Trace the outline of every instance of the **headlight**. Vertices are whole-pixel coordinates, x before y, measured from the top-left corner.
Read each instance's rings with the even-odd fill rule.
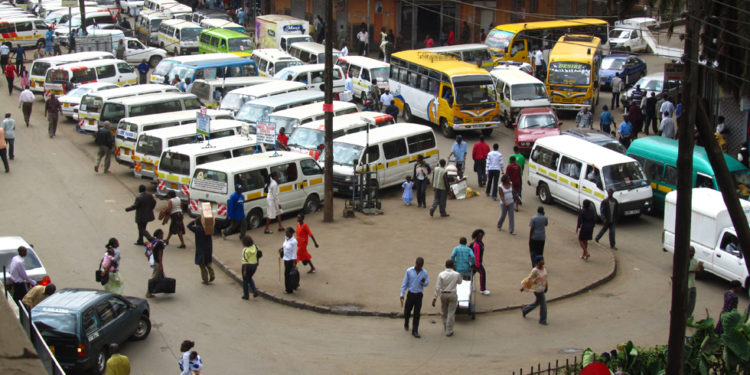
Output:
[[[647,200],[646,202],[645,200],[644,206],[649,206],[650,204],[651,203]]]
[[[587,99],[583,101],[582,104],[586,105],[590,105],[591,103],[591,99]]]
[[[462,118],[454,116],[453,121],[454,124],[460,124],[464,122]]]

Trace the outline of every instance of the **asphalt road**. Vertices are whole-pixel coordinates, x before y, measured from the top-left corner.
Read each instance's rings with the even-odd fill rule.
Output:
[[[624,222],[618,228],[618,273],[613,281],[588,293],[549,305],[549,327],[537,325],[534,311],[525,321],[517,311],[485,315],[475,321],[459,320],[454,337],[446,338],[432,318],[423,319],[419,342],[403,331],[401,320],[324,315],[285,307],[263,300],[241,301],[241,288],[220,272],[214,286],[201,286],[191,250],[169,249],[166,254],[165,274],[178,280],[176,295],[151,299],[153,329],[147,341],[126,344],[121,350],[131,358],[132,374],[176,374],[180,341],[192,338],[204,361],[206,373],[217,374],[264,373],[444,373],[460,371],[492,371],[505,373],[548,360],[571,358],[561,350],[592,348],[599,352],[612,350],[616,344],[630,340],[640,345],[663,344],[667,338],[670,293],[671,257],[660,249],[661,218],[648,216]],[[95,150],[92,138],[75,133],[73,123],[62,121],[57,138],[48,139],[40,101],[35,105],[31,129],[23,126],[16,93],[0,105],[17,120],[16,160],[11,163],[11,174],[0,174],[3,198],[0,235],[21,235],[35,246],[58,287],[97,287],[92,278],[108,237],[120,238],[125,294],[143,296],[150,272],[142,256],[143,248],[131,245],[136,232],[132,214],[123,211],[132,201],[139,183],[126,168],[115,166],[111,175],[93,174]],[[726,283],[712,276],[699,279],[697,313],[707,309],[714,315],[720,310]],[[506,156],[512,148],[512,132],[502,128],[488,141],[500,143]],[[548,214],[575,220],[574,212],[556,205],[547,206]],[[447,155],[451,141],[438,135],[441,150]],[[659,71],[656,58],[647,57],[651,72]],[[553,231],[570,231],[570,227],[549,229]],[[466,136],[471,144],[479,135]],[[535,206],[534,198],[526,196],[526,201]],[[602,103],[608,102],[610,96],[602,94]],[[569,117],[563,127],[573,127]],[[744,296],[740,306],[748,305]]]

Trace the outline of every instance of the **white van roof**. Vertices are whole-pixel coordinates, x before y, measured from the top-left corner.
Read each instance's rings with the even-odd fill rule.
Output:
[[[265,92],[276,92],[296,89],[301,90],[307,86],[307,85],[301,82],[287,81],[275,79],[272,81],[248,87],[239,88],[231,91],[229,93],[247,96],[259,92],[267,93]]]
[[[257,49],[253,51],[252,55],[256,55],[265,58],[275,60],[292,60],[299,61],[299,60],[287,52],[274,48],[268,48],[264,49]]]
[[[268,116],[271,117],[305,118],[308,115],[320,112],[323,112],[323,107],[325,103],[321,102],[317,102],[301,106],[290,108],[272,113]],[[334,101],[332,103],[334,111],[347,108],[357,108],[355,104],[350,102]]]
[[[428,126],[411,123],[397,123],[397,124],[371,129],[369,132],[369,144],[377,143],[412,135],[422,133],[428,131],[432,132],[432,128]],[[368,141],[368,136],[367,132],[359,132],[350,134],[337,138],[334,142],[343,143],[365,146]]]
[[[389,68],[390,64],[383,62],[383,61],[364,56],[351,56],[339,56],[338,60],[366,68]]]
[[[239,84],[245,84],[250,86],[264,83],[272,81],[278,81],[273,78],[269,77],[251,76],[253,77],[229,77],[225,78],[205,79],[197,79],[193,82],[203,82],[209,85],[219,87],[223,85],[231,86],[235,86]]]
[[[170,20],[166,20],[161,23],[163,25],[171,26],[178,29],[189,28],[193,28],[202,29],[199,25],[192,22],[180,19],[168,19]]]
[[[192,119],[197,121],[197,115],[198,109],[194,110],[189,110],[170,112],[140,116],[129,117],[121,119],[120,122],[126,122],[136,124],[141,124],[145,125],[150,124],[165,122],[168,120],[183,121],[188,121]],[[222,110],[218,110],[208,109],[206,114],[214,120],[217,116],[231,116],[231,112]]]
[[[180,92],[175,93],[171,92],[169,93],[154,93],[142,95],[119,98],[111,100],[110,103],[116,103],[126,105],[135,105],[154,102],[158,102],[175,99],[179,99],[198,98],[193,94],[186,93]]]
[[[254,135],[244,135],[242,136],[236,135],[210,140],[210,141],[187,144],[171,147],[163,151],[163,154],[167,152],[176,153],[186,155],[200,155],[212,153],[243,146],[257,145],[257,141]],[[210,143],[214,147],[207,148],[205,144]]]
[[[168,138],[177,137],[193,133],[196,133],[196,123],[188,123],[188,124],[156,129],[142,132],[139,136],[147,135],[159,138]],[[220,120],[215,120],[211,122],[211,132],[220,131],[237,127],[241,125],[230,122],[224,122]]]
[[[146,93],[165,92],[163,91],[172,92],[180,92],[175,86],[162,84],[140,84],[138,85],[126,86],[94,93],[86,95],[93,95],[98,96],[105,100],[112,98],[117,98],[131,96]]]
[[[110,58],[108,59],[104,59],[81,61],[68,63],[55,66],[53,69],[71,69],[83,67],[90,68],[113,64],[122,63],[127,63],[123,60]]]
[[[200,26],[209,26],[209,28],[223,28],[221,29],[230,28],[244,28],[243,26],[228,20],[223,19],[219,18],[205,18],[200,21]]]
[[[542,81],[531,75],[527,73],[520,70],[512,69],[495,69],[490,71],[490,75],[509,84],[544,84]]]
[[[365,119],[372,120],[377,124],[387,121],[392,121],[393,117],[390,115],[378,112],[370,111],[365,111],[361,112],[351,113],[333,117],[333,130],[334,132],[348,128],[354,125],[358,125],[366,122]],[[321,130],[325,130],[325,120],[317,120],[312,122],[301,125],[299,128],[305,128]]]
[[[79,62],[86,61],[94,59],[98,59],[102,57],[109,58],[114,58],[114,56],[111,52],[95,51],[90,51],[88,52],[82,52],[70,54],[66,54],[57,56],[53,56],[36,59],[32,62],[46,62],[54,64],[57,63],[62,64],[66,63]]]
[[[589,164],[600,166],[624,163],[635,162],[633,158],[587,141],[580,138],[568,135],[553,136],[540,138],[535,143],[534,148],[541,146],[559,152],[568,151],[564,153]]]
[[[228,173],[241,170],[252,169],[269,165],[274,165],[292,162],[299,160],[312,159],[309,155],[294,152],[278,151],[275,156],[273,152],[259,153],[241,156],[234,158],[207,163],[200,166],[201,169],[214,170]]]
[[[322,100],[324,96],[324,92],[316,89],[310,89],[306,90],[302,90],[285,93],[259,98],[246,102],[243,106],[248,104],[273,107],[286,104],[290,102],[297,102],[323,95]]]
[[[325,64],[309,64],[299,65],[287,67],[276,73],[278,75],[283,72],[291,72],[297,74],[297,73],[315,71],[325,71]],[[336,69],[337,65],[334,65],[334,69]],[[296,45],[297,43],[293,44]]]
[[[716,190],[708,188],[692,188],[692,211],[696,212],[709,217],[716,217],[721,213],[727,210],[726,206],[723,199],[722,193]],[[665,201],[676,205],[677,194],[677,190],[673,190],[666,195]],[[738,199],[747,216],[750,209],[750,202],[743,199]]]

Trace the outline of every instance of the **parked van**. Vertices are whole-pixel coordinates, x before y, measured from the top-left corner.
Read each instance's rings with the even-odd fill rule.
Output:
[[[251,133],[254,133],[257,122],[275,112],[291,108],[324,101],[324,92],[317,90],[303,90],[301,91],[295,91],[276,95],[268,96],[245,102],[235,115],[235,119],[242,121],[249,125],[247,129],[251,129]]]
[[[178,3],[172,4],[164,5],[161,10],[165,15],[172,19],[178,19],[188,21],[192,21],[192,8],[184,4]]]
[[[195,94],[204,104],[207,108],[218,108],[222,97],[230,91],[240,88],[252,86],[259,84],[268,82],[273,80],[273,78],[259,77],[230,77],[218,79],[198,79],[193,82],[189,93]]]
[[[273,77],[281,80],[301,82],[307,85],[308,88],[322,90],[324,79],[325,69],[325,64],[316,64],[312,65],[305,65],[291,66],[283,69],[277,72]],[[340,66],[334,65],[332,70],[333,74],[333,92],[338,93],[344,91],[345,80],[342,68]]]
[[[30,86],[30,90],[35,93],[39,94],[44,92],[44,83],[46,76],[47,69],[60,65],[70,63],[88,61],[102,59],[113,59],[114,55],[110,52],[92,51],[90,52],[84,52],[46,57],[33,60],[29,74]]]
[[[607,189],[615,190],[613,196],[618,201],[619,215],[635,216],[648,212],[652,209],[652,193],[645,175],[636,160],[611,150],[569,135],[562,135],[541,138],[536,141],[529,157],[529,171],[527,183],[532,186],[543,203],[550,204],[555,200],[578,211],[586,200],[592,202],[598,215],[600,204],[607,196]]]
[[[91,93],[118,88],[119,86],[111,83],[95,82],[83,84],[77,88],[72,90],[65,95],[58,97],[58,100],[61,105],[63,115],[72,120],[78,120],[78,111],[82,97],[87,93]]]
[[[92,93],[85,94],[82,98],[78,113],[79,119],[79,125],[81,130],[92,133],[98,130],[98,124],[100,117],[103,104],[107,101],[112,99],[156,93],[180,93],[176,87],[169,85],[153,84],[136,85]]]
[[[388,80],[390,73],[390,64],[378,60],[363,56],[345,56],[339,58],[336,64],[342,68],[345,77],[351,77],[354,91],[353,93],[354,97],[359,99],[363,104],[369,94],[373,79],[377,79],[377,85],[382,90],[388,88]]]
[[[490,72],[497,91],[498,97],[500,116],[506,127],[511,128],[522,110],[526,108],[543,107],[550,107],[550,103],[544,83],[535,77],[519,70],[498,69]]]
[[[147,45],[156,46],[159,44],[158,37],[158,32],[162,21],[170,19],[164,13],[157,11],[143,10],[134,18],[136,37]]]
[[[302,65],[302,61],[285,52],[274,48],[275,49],[257,49],[253,51],[251,57],[257,64],[259,75],[266,77],[273,77],[277,71],[279,71],[287,67],[293,66]]]
[[[143,9],[148,9],[154,11],[160,11],[164,8],[163,7],[175,4],[177,2],[173,0],[144,0],[143,7]]]
[[[157,174],[157,185],[156,194],[163,197],[170,191],[175,191],[180,198],[185,201],[189,199],[189,187],[196,168],[201,165],[212,162],[247,155],[264,152],[265,148],[262,144],[258,144],[255,136],[248,135],[246,136],[231,136],[205,142],[186,144],[164,149],[160,158]],[[212,147],[205,147],[209,142]]]
[[[653,191],[655,205],[660,211],[664,206],[664,201],[666,194],[677,189],[677,173],[678,141],[659,136],[652,136],[637,139],[632,142],[626,153],[629,156],[638,161],[643,169]],[[706,154],[705,148],[695,145],[693,153],[693,173],[692,177],[693,187],[704,187],[719,190],[715,174]],[[737,190],[739,197],[743,199],[750,199],[750,170],[731,156],[724,154],[724,158]]]
[[[333,119],[333,140],[345,135],[366,130],[369,124],[370,129],[387,125],[394,124],[395,121],[391,115],[370,111],[365,111],[335,116]],[[307,154],[318,160],[319,156],[325,145],[325,120],[318,120],[299,126],[290,137],[287,144],[291,151]]]
[[[228,53],[211,53],[209,54],[201,54],[190,56],[185,56],[195,60],[191,62],[179,63],[177,58],[169,58],[169,63],[163,68],[168,68],[168,75],[171,79],[176,78],[183,82],[188,78],[192,81],[199,79],[213,79],[227,77],[250,77],[258,75],[255,61]],[[154,71],[158,74],[151,73],[151,82],[163,82],[164,76],[158,76],[163,70],[158,68],[162,66],[161,62]],[[212,56],[204,60],[198,60],[202,56]]]
[[[251,38],[246,34],[227,29],[205,29],[200,33],[199,40],[199,53],[231,53],[243,57],[247,57],[251,55],[255,47]]]
[[[97,82],[104,82],[116,84],[119,86],[127,86],[137,84],[137,74],[134,68],[122,60],[116,59],[100,59],[59,65],[53,68],[48,69],[46,73],[44,88],[44,92],[45,100],[51,93],[60,96],[84,83]]]
[[[203,135],[197,133],[196,124],[183,122],[182,125],[166,127],[148,131],[144,131],[138,134],[135,149],[132,156],[134,164],[134,174],[136,178],[155,179],[161,152],[167,148],[195,142],[201,142],[206,140]],[[213,119],[210,126],[209,139],[216,139],[236,135],[240,135],[242,123],[229,119]],[[142,116],[134,118],[128,123],[134,123],[141,118],[155,116],[167,116],[171,114],[162,114],[160,115]],[[194,111],[185,111],[193,114],[191,121],[195,121]],[[125,121],[131,119],[122,119],[121,124]],[[169,118],[168,123],[174,123]]]
[[[93,12],[86,12],[84,22],[81,18],[81,14],[73,15],[70,21],[70,26],[66,23],[61,23],[55,26],[55,36],[61,40],[67,42],[69,35],[69,26],[75,34],[81,26],[85,28],[92,25],[107,25],[116,24],[110,13],[104,9],[100,9],[99,11]]]
[[[298,82],[274,81],[260,84],[250,87],[236,89],[231,91],[224,96],[219,107],[220,109],[229,110],[236,113],[245,102],[264,97],[288,92],[299,91],[306,89],[306,85]]]
[[[228,20],[219,18],[204,18],[199,21],[192,20],[199,24],[201,28],[206,29],[226,29],[245,34],[247,35],[247,30],[243,26]]]
[[[399,123],[385,127],[373,129],[368,132],[361,132],[350,134],[337,138],[333,143],[333,193],[351,193],[354,176],[354,169],[361,170],[369,169],[377,172],[375,184],[379,189],[400,184],[407,175],[412,175],[417,156],[422,155],[427,163],[434,169],[439,160],[439,153],[434,134],[431,128],[427,126],[409,123]],[[325,160],[324,156],[320,156],[320,160]]]
[[[240,186],[244,199],[244,208],[246,215],[247,227],[251,229],[259,227],[266,215],[266,204],[264,188],[273,173],[278,173],[279,201],[285,212],[301,211],[305,213],[312,213],[319,209],[324,196],[324,176],[322,168],[310,156],[286,152],[281,152],[276,155],[269,152],[202,164],[194,172],[189,191],[190,196],[189,207],[191,216],[199,215],[200,203],[207,202],[211,204],[214,217],[223,222],[228,218],[226,204],[236,186]]]
[[[196,64],[204,63],[227,58],[232,57],[232,54],[221,54],[197,54],[186,56],[173,56],[161,60],[151,73],[150,78],[150,83],[163,83],[165,76],[174,77],[170,73],[175,66],[188,65],[194,66]],[[206,78],[200,77],[198,77],[204,79]]]
[[[188,110],[199,110],[202,106],[195,95],[184,93],[160,93],[114,99],[105,101],[103,105],[100,118],[101,122],[108,121],[112,124],[118,124],[124,118]],[[120,129],[119,125],[116,133],[115,158],[121,164],[132,165],[132,152],[135,148],[136,134],[131,134],[128,129]]]
[[[0,43],[11,42],[14,46],[19,44],[25,47],[38,46],[44,46],[45,42],[45,35],[50,28],[42,19],[30,17],[24,18],[15,18],[0,20]]]
[[[323,64],[325,61],[325,47],[323,44],[312,42],[295,42],[288,48],[288,52],[293,56],[308,64]],[[334,48],[332,51],[333,57],[333,63],[335,64],[340,52],[339,50]]]
[[[180,19],[163,20],[160,24],[157,40],[160,48],[172,53],[176,56],[181,55],[188,55],[198,53],[199,48],[198,41],[199,36],[202,30],[199,25]]]
[[[276,131],[280,131],[281,128],[285,128],[287,135],[292,134],[298,126],[317,120],[323,119],[325,113],[323,109],[324,103],[318,102],[274,112],[269,115],[269,122],[275,123]],[[352,113],[358,112],[357,106],[353,103],[338,101],[332,101],[333,111],[333,117],[337,116]]]

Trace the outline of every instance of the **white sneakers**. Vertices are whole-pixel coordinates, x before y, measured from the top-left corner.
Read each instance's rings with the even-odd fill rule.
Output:
[[[488,290],[483,290],[482,292],[481,290],[481,294],[486,295],[490,295],[490,291]]]

